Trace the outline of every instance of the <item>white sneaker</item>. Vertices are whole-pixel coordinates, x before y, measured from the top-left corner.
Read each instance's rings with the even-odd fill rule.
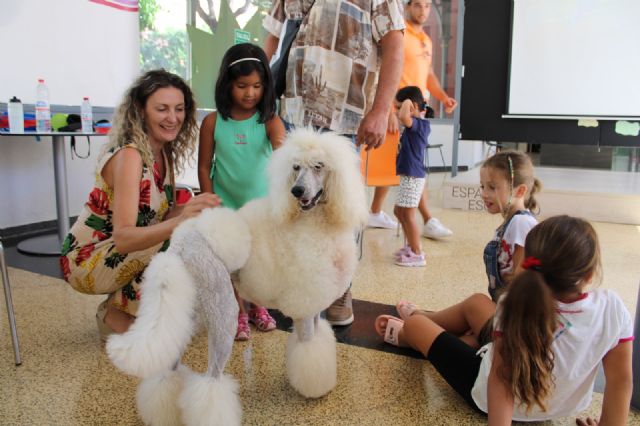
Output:
[[[395,229],[399,223],[392,218],[383,211],[376,214],[370,212],[368,222],[368,227],[375,228],[380,228]]]
[[[437,239],[451,236],[453,233],[450,229],[446,228],[436,217],[431,217],[424,226],[423,232],[423,236],[427,238]]]

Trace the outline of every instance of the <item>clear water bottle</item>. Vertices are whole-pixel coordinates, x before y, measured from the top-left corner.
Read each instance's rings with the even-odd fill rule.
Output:
[[[51,116],[49,98],[49,90],[45,83],[44,79],[39,79],[37,87],[36,106],[36,128],[37,132],[51,132]]]
[[[81,115],[82,133],[93,133],[93,124],[92,107],[88,97],[84,97],[81,107]]]
[[[9,100],[8,105],[8,110],[9,126],[10,132],[24,132],[24,117],[23,106],[20,100],[14,95],[13,98]]]

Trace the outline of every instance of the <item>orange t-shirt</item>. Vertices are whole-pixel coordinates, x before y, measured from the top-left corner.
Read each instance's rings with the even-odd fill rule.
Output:
[[[404,65],[399,88],[410,86],[416,86],[420,88],[424,96],[428,96],[427,85],[427,81],[432,64],[432,42],[429,36],[423,30],[415,31],[409,22],[405,21],[404,48]]]

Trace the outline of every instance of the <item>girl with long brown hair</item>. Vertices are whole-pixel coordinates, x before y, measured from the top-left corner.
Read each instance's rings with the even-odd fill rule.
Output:
[[[496,304],[485,295],[477,294],[443,311],[429,315],[411,315],[405,321],[388,315],[378,316],[375,327],[387,343],[411,347],[423,353],[450,385],[475,409],[488,414],[490,424],[510,424],[511,420],[526,421],[539,421],[572,415],[585,409],[590,405],[597,369],[602,362],[606,380],[600,423],[608,425],[622,425],[626,423],[631,398],[632,382],[631,362],[633,331],[631,316],[619,297],[612,290],[600,289],[585,291],[586,286],[599,276],[601,269],[598,239],[593,227],[584,220],[567,216],[556,216],[543,221],[529,232],[524,245],[525,258],[516,272],[512,283]],[[468,329],[478,334],[485,322],[493,317],[493,340],[477,351],[457,336]],[[586,423],[578,419],[578,424],[598,424],[588,418]]]

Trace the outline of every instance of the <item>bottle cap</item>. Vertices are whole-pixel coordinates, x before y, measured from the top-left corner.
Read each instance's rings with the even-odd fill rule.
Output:
[[[83,97],[83,100],[89,100],[89,97]]]
[[[44,83],[45,81],[45,80],[41,78],[39,79],[38,80],[39,83]]]
[[[19,103],[22,101],[15,96],[13,96],[10,100],[9,102],[12,103]]]

